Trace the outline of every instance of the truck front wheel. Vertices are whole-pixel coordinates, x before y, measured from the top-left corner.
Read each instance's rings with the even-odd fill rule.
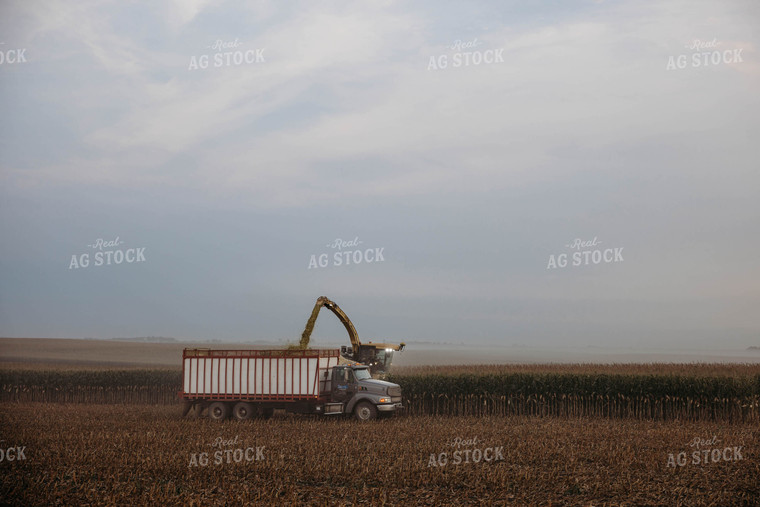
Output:
[[[357,420],[364,421],[375,419],[377,416],[377,410],[375,406],[371,403],[367,402],[362,402],[356,405],[354,410],[354,414]]]
[[[227,418],[229,414],[229,408],[227,404],[223,402],[214,402],[209,406],[208,411],[209,417],[213,420],[221,421]]]

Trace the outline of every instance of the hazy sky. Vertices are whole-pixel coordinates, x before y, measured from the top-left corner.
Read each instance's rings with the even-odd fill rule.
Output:
[[[297,340],[317,296],[328,295],[349,314],[364,339],[536,345],[620,345],[741,348],[760,344],[760,65],[760,2],[748,1],[338,2],[292,1],[0,2],[0,337],[119,337],[156,335],[190,339]],[[316,323],[316,344],[346,336],[336,318],[326,314]],[[111,257],[112,265],[96,265],[96,253]],[[336,239],[358,243],[334,248]]]

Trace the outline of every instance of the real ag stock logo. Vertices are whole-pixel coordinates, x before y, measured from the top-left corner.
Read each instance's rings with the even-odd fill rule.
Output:
[[[6,49],[6,45],[4,42],[0,42],[0,65],[8,65],[25,63],[27,62],[25,54],[27,48],[22,48],[18,49],[16,48]]]
[[[234,463],[239,464],[265,460],[266,457],[264,453],[266,446],[247,447],[243,447],[237,434],[233,439],[224,440],[221,436],[214,440],[209,446],[215,449],[210,452],[190,453],[189,467],[204,467],[212,463],[217,466]]]
[[[7,446],[4,444],[5,440],[0,440],[0,463],[7,462],[22,461],[26,460],[25,451],[27,446]]]
[[[672,70],[683,69],[690,67],[695,68],[713,66],[724,64],[742,63],[743,59],[741,55],[743,48],[735,48],[719,50],[718,47],[721,43],[715,38],[710,41],[702,41],[697,39],[685,45],[685,49],[692,51],[690,55],[688,54],[670,55],[666,67],[668,71]]]
[[[503,446],[493,447],[481,447],[477,437],[466,439],[457,437],[447,445],[457,449],[450,452],[446,451],[437,454],[431,453],[428,460],[427,468],[434,467],[444,467],[448,465],[456,466],[461,464],[502,461],[504,460],[503,450]]]
[[[574,267],[582,266],[587,266],[591,264],[610,263],[622,262],[624,260],[622,255],[623,247],[603,248],[594,248],[602,244],[596,236],[591,240],[584,240],[578,237],[564,246],[572,252],[555,255],[550,255],[546,269],[564,268],[570,265]]]
[[[455,68],[484,65],[504,62],[503,52],[504,48],[483,50],[475,49],[484,44],[476,38],[469,41],[456,40],[452,45],[445,47],[452,52],[429,57],[427,70],[444,70],[448,68]]]
[[[145,247],[129,248],[119,248],[124,242],[117,236],[114,240],[108,240],[100,238],[85,246],[95,251],[91,257],[89,252],[71,255],[69,269],[87,268],[91,266],[99,267],[103,266],[118,265],[124,263],[128,264],[146,262],[145,251]]]
[[[214,53],[197,55],[191,56],[188,68],[189,71],[193,70],[206,69],[210,66],[217,68],[266,63],[264,55],[264,48],[260,48],[244,50],[238,48],[243,45],[237,37],[232,41],[226,41],[219,39],[205,48],[211,49]]]
[[[312,254],[309,260],[308,269],[316,269],[331,266],[337,267],[342,266],[347,266],[353,264],[367,264],[380,262],[384,262],[384,247],[376,247],[368,248],[359,246],[364,243],[357,236],[351,240],[345,240],[341,238],[337,238],[326,245],[327,248],[334,250],[330,253]]]
[[[726,461],[739,461],[744,459],[742,453],[743,446],[722,446],[720,441],[715,434],[712,439],[702,439],[697,437],[688,444],[694,450],[689,453],[685,451],[676,454],[668,453],[667,467],[683,467],[690,463],[692,465],[697,466]]]

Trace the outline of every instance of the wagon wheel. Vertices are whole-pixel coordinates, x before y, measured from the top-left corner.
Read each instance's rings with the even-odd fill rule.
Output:
[[[249,403],[245,402],[240,402],[234,405],[233,412],[233,416],[238,420],[246,420],[251,418],[254,412],[253,406]]]
[[[229,408],[227,404],[223,402],[214,402],[209,406],[208,411],[209,417],[213,420],[220,421],[226,419],[229,415]]]

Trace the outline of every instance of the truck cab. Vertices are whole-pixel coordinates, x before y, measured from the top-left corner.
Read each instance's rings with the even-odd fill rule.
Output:
[[[373,379],[368,366],[360,364],[344,364],[333,367],[330,372],[330,401],[325,408],[325,414],[353,414],[358,420],[368,420],[373,419],[380,415],[390,415],[403,408],[400,385],[381,380]]]

